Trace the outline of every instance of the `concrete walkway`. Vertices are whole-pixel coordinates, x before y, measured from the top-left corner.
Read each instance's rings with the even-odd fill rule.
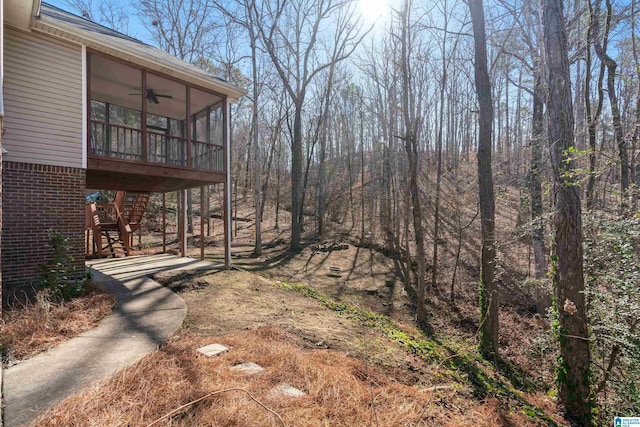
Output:
[[[214,269],[220,266],[211,263],[164,254],[160,255],[95,260],[87,262],[96,283],[108,292],[114,294],[117,301],[112,314],[107,317],[95,328],[57,346],[49,351],[22,362],[4,371],[3,391],[4,403],[4,427],[22,426],[29,423],[51,406],[76,393],[92,382],[108,377],[120,369],[133,364],[155,349],[179,329],[186,314],[186,305],[182,299],[146,276],[162,271],[179,270]]]

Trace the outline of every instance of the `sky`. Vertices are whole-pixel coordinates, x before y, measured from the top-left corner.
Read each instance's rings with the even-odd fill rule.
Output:
[[[149,44],[154,44],[152,38],[140,19],[137,15],[137,12],[130,1],[124,0],[101,0],[93,1],[89,0],[88,2],[93,3],[94,12],[97,16],[97,6],[102,1],[110,1],[113,5],[122,7],[129,12],[128,17],[128,31],[123,31],[128,35]],[[42,0],[45,2],[59,8],[77,15],[80,15],[77,9],[71,6],[67,0]]]
[[[94,17],[98,17],[97,9],[101,1],[110,1],[113,5],[121,7],[128,11],[128,20],[127,31],[123,31],[128,35],[149,44],[154,44],[149,32],[145,27],[136,10],[131,1],[123,0],[96,0],[98,1],[87,0],[86,2],[92,4],[94,11]],[[363,19],[366,24],[376,23],[376,27],[382,27],[382,23],[389,14],[389,0],[358,0]],[[78,10],[71,5],[68,0],[42,0],[59,8],[78,15]]]

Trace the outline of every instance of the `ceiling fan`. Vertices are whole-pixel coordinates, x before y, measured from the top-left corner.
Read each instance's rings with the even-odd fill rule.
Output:
[[[152,102],[150,103],[158,104],[160,103],[158,98],[166,98],[171,99],[174,97],[170,95],[156,94],[153,89],[147,89],[146,92],[146,97],[147,101]],[[141,95],[141,93],[131,93],[128,95]]]

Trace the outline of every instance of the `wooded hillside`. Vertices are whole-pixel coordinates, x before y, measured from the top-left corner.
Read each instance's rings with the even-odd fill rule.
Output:
[[[479,350],[488,360],[499,364],[503,347],[499,310],[520,309],[551,325],[547,335],[557,344],[556,388],[551,392],[565,408],[567,419],[577,425],[610,424],[612,417],[640,415],[639,263],[640,259],[640,211],[638,205],[640,181],[640,49],[637,37],[637,2],[605,0],[488,0],[390,1],[374,22],[362,14],[369,2],[325,0],[141,0],[134,9],[159,47],[245,88],[248,95],[232,107],[232,192],[236,217],[246,204],[253,206],[251,237],[256,257],[262,254],[264,227],[287,231],[280,235],[294,252],[339,235],[397,261],[419,325],[425,327],[433,320],[432,305],[455,306],[461,293],[478,301]],[[75,0],[73,4],[91,18],[127,30],[126,11]]]

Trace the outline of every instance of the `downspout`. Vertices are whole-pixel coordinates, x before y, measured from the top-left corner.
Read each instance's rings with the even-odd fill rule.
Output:
[[[4,50],[4,4],[2,0],[0,0],[0,125],[2,125],[2,120],[4,116],[3,94],[4,72],[4,62],[3,58]],[[0,155],[0,162],[1,160],[1,153]],[[1,141],[0,143],[1,148]],[[0,139],[1,140],[1,134]]]
[[[4,51],[4,12],[3,14],[4,5],[3,0],[0,0],[0,251],[2,244],[2,158],[5,151],[2,147],[2,134],[4,133],[3,124],[4,111],[3,100],[3,91],[4,69],[3,55]],[[3,400],[2,392],[3,386],[3,370],[0,368],[0,400]],[[0,295],[2,295],[2,282],[1,255],[0,258]],[[0,425],[2,425],[3,413],[2,405],[0,405]]]

